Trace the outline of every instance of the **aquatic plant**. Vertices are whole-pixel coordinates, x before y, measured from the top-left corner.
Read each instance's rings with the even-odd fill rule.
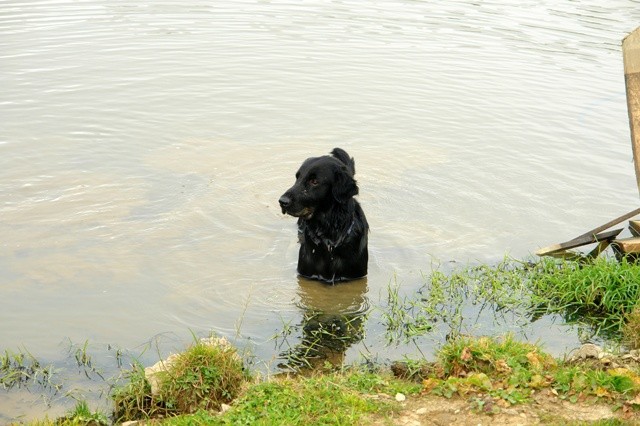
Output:
[[[561,315],[567,324],[576,324],[586,337],[600,336],[608,338],[619,339],[624,325],[640,299],[640,266],[625,259],[598,258],[589,264],[549,258],[542,258],[535,261],[522,261],[506,257],[503,261],[495,265],[472,266],[446,273],[436,270],[425,278],[425,284],[413,295],[402,297],[398,296],[398,285],[390,285],[388,289],[388,302],[382,316],[385,324],[388,343],[403,343],[410,342],[432,331],[437,323],[446,324],[450,336],[461,334],[464,320],[463,313],[465,307],[474,305],[477,311],[492,310],[495,317],[509,313],[518,321],[534,321],[543,315],[554,314]]]
[[[51,365],[45,366],[27,350],[23,349],[16,352],[7,349],[0,356],[0,387],[6,389],[10,389],[14,387],[27,386],[34,384],[40,386],[44,389],[56,392],[63,386],[53,381],[54,369]]]

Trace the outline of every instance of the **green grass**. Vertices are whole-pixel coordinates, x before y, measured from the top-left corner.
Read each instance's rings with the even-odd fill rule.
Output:
[[[131,364],[131,369],[124,373],[124,379],[127,383],[123,386],[117,387],[113,390],[111,397],[114,407],[114,419],[118,422],[129,420],[142,420],[163,414],[163,408],[155,405],[151,393],[151,387],[145,377],[144,368],[139,362],[135,361]]]
[[[185,352],[179,355],[167,370],[159,375],[160,387],[158,398],[165,406],[169,412],[187,413],[202,409],[219,409],[222,403],[228,403],[236,397],[242,385],[248,376],[245,371],[242,359],[238,355],[235,349],[229,345],[210,345],[198,342]]]
[[[536,345],[515,341],[510,334],[504,337],[498,338],[480,337],[482,338],[460,337],[451,340],[441,348],[438,354],[438,360],[447,376],[459,376],[471,372],[476,372],[506,377],[517,382],[528,382],[532,374],[541,373],[555,365],[553,358],[546,354]]]
[[[202,411],[189,416],[182,416],[165,420],[162,424],[175,425],[201,425],[208,424],[231,425],[272,425],[276,424],[297,425],[336,425],[367,424],[366,419],[373,415],[386,418],[397,410],[397,405],[391,402],[392,396],[399,392],[410,394],[418,393],[421,388],[419,384],[399,380],[387,375],[356,370],[337,372],[309,377],[282,377],[252,385],[225,415],[218,416]],[[378,398],[381,393],[390,396],[385,399]]]
[[[640,349],[640,306],[636,306],[632,312],[626,316],[626,322],[622,328],[622,343],[627,347],[631,349]]]
[[[287,379],[264,383],[254,386],[224,418],[223,423],[232,425],[243,424],[288,424],[292,425],[307,424],[353,424],[359,422],[363,415],[379,411],[379,404],[345,387],[342,382],[331,380],[331,376],[325,377],[312,378],[302,381]]]
[[[554,380],[547,374],[557,367],[556,361],[535,345],[515,341],[511,335],[500,338],[484,337],[480,338],[460,337],[451,340],[441,348],[438,354],[437,366],[432,369],[435,373],[423,378],[425,387],[440,396],[451,397],[456,394],[463,396],[481,393],[504,400],[509,404],[526,402],[534,390],[551,385]]]
[[[69,411],[66,416],[53,420],[47,418],[29,423],[30,426],[107,426],[111,424],[107,416],[101,412],[92,412],[85,401],[79,401],[73,410]]]
[[[634,398],[640,393],[640,372],[637,367],[631,368],[607,368],[604,364],[594,363],[577,364],[555,360],[538,346],[516,341],[508,335],[500,338],[484,337],[480,338],[460,337],[453,339],[445,344],[438,353],[437,362],[429,369],[427,374],[415,374],[421,379],[425,390],[449,398],[455,395],[466,397],[474,395],[488,395],[501,401],[506,405],[510,405],[528,402],[535,391],[542,389],[548,389],[561,398],[574,402],[587,398],[600,399],[621,404]]]
[[[540,261],[529,275],[533,291],[544,310],[562,312],[567,322],[581,322],[591,325],[597,334],[610,335],[619,337],[628,315],[632,313],[640,298],[640,267],[636,264],[623,259],[619,262],[609,258],[598,258],[593,263],[585,264],[570,262],[559,263],[548,261]]]

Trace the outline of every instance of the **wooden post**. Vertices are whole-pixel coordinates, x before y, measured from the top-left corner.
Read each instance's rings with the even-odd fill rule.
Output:
[[[637,185],[640,192],[640,27],[623,39],[622,45],[626,91],[633,154]]]

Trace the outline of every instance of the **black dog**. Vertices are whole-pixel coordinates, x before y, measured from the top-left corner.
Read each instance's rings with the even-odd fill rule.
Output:
[[[283,213],[298,217],[298,232],[300,247],[297,270],[301,276],[331,283],[364,277],[367,273],[368,253],[368,224],[361,206],[353,197],[359,193],[355,178],[355,161],[342,149],[336,148],[328,155],[306,159],[297,172],[295,184],[280,197],[279,202]]]

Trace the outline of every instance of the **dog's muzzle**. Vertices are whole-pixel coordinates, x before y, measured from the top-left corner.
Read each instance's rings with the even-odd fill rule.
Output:
[[[300,207],[294,203],[290,196],[286,195],[280,196],[279,202],[283,214],[288,214],[294,217],[300,217],[304,219],[310,219],[313,215],[314,209],[310,207]],[[291,210],[293,209],[300,209],[298,210]]]
[[[280,197],[279,202],[283,214],[286,214],[287,212],[288,207],[290,206],[292,201],[291,198],[286,195],[284,195]]]

